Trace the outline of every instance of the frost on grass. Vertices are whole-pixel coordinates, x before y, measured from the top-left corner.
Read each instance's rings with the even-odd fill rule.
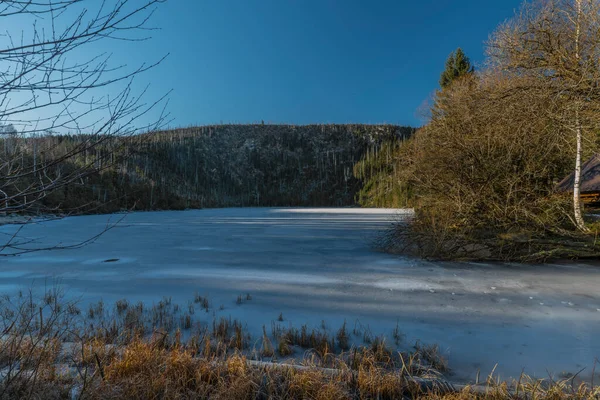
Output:
[[[456,387],[445,382],[443,372],[447,370],[447,363],[439,354],[437,346],[417,343],[413,352],[398,351],[382,336],[374,336],[368,328],[356,323],[352,330],[345,322],[330,335],[324,322],[316,329],[303,324],[298,328],[273,321],[270,331],[264,325],[260,337],[251,337],[244,321],[223,317],[212,317],[210,312],[195,313],[192,309],[204,310],[210,304],[206,298],[196,294],[184,308],[167,298],[162,298],[151,306],[122,299],[112,304],[101,302],[90,305],[87,312],[83,312],[76,303],[67,301],[60,290],[52,289],[38,297],[31,293],[20,293],[14,297],[3,296],[0,301],[0,399],[27,398],[64,399],[68,398],[111,399],[146,398],[180,399],[185,398],[247,398],[296,399],[311,398],[334,399],[372,398],[383,399],[412,398],[466,398],[501,399],[517,390],[539,399],[591,399],[600,394],[599,390],[586,385],[574,386],[559,382],[535,382],[525,377],[511,384],[489,380],[486,387]],[[398,324],[393,331],[394,339],[402,337]],[[369,343],[355,344],[367,338]]]

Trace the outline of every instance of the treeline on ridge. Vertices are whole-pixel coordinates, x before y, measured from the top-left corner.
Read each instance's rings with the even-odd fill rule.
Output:
[[[33,174],[14,175],[16,170],[37,170],[46,175],[72,175],[81,170],[81,176],[59,187],[49,185],[46,193],[28,207],[29,212],[71,212],[94,213],[124,210],[154,210],[217,207],[279,206],[350,206],[373,203],[373,193],[386,198],[389,206],[403,206],[408,202],[394,184],[386,184],[383,191],[370,193],[388,167],[382,160],[390,154],[389,149],[395,148],[414,133],[414,128],[391,125],[220,125],[164,130],[128,137],[108,137],[104,140],[83,135],[51,135],[35,137],[4,136],[0,148],[4,159],[11,160],[10,169],[4,165],[2,190],[11,198],[11,192],[34,184],[33,179],[44,179]],[[27,199],[13,198],[17,204],[27,203]],[[64,154],[75,154],[56,163]]]

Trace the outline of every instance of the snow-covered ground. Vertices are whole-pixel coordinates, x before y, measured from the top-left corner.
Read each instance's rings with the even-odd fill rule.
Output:
[[[0,258],[0,294],[58,283],[72,296],[80,298],[82,303],[103,300],[108,303],[124,297],[131,301],[157,302],[165,295],[184,305],[198,292],[209,297],[214,309],[205,319],[228,315],[244,320],[252,333],[258,334],[282,313],[286,324],[321,326],[322,322],[334,332],[346,319],[350,329],[358,322],[368,327],[374,335],[384,334],[390,337],[397,324],[405,337],[399,347],[408,349],[418,340],[427,343],[438,343],[449,360],[455,380],[473,380],[479,369],[484,377],[498,364],[496,371],[504,378],[526,373],[540,377],[577,372],[585,367],[582,377],[590,377],[595,358],[600,356],[600,266],[582,264],[530,266],[510,264],[440,263],[380,253],[372,250],[371,241],[394,220],[407,215],[408,211],[359,209],[305,209],[265,208],[133,213],[94,242],[83,248],[33,253],[11,258]],[[101,215],[68,218],[25,226],[18,235],[35,241],[29,245],[69,245],[93,236],[122,216]],[[7,239],[19,226],[3,225],[0,232]],[[237,297],[250,292],[252,299],[241,305],[236,304]]]

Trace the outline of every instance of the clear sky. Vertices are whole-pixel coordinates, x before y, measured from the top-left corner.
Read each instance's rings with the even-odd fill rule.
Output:
[[[146,42],[105,42],[102,49],[90,48],[90,52],[105,50],[114,51],[115,62],[134,66],[144,61],[154,61],[167,53],[171,54],[161,66],[139,77],[139,83],[151,83],[150,93],[155,96],[172,89],[169,110],[173,119],[172,126],[219,123],[246,123],[263,121],[273,123],[385,123],[421,125],[418,109],[438,87],[438,80],[448,54],[460,46],[476,64],[484,60],[484,43],[497,25],[513,15],[521,0],[424,0],[416,1],[394,0],[169,0],[159,8],[151,23],[162,30],[152,32],[153,40]]]
[[[418,108],[438,86],[438,80],[448,53],[461,46],[476,64],[484,60],[484,43],[498,24],[512,16],[520,4],[520,0],[423,0],[417,1],[385,0],[171,0],[162,7],[155,23],[163,28],[155,33],[151,48],[172,53],[166,63],[152,73],[152,81],[164,89],[173,88],[170,109],[176,125],[201,124],[227,122],[340,123],[350,122],[420,124]]]

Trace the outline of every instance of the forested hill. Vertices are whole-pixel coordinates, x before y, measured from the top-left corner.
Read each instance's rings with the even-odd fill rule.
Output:
[[[354,176],[353,167],[370,151],[377,151],[385,142],[397,141],[410,136],[413,129],[387,125],[310,125],[304,126],[282,125],[222,125],[157,132],[147,135],[140,149],[135,149],[132,155],[125,163],[126,170],[131,171],[133,166],[140,172],[135,179],[148,179],[156,183],[161,189],[160,199],[174,194],[196,206],[205,207],[236,206],[346,206],[355,204],[355,196],[362,186],[362,181]]]
[[[92,174],[76,183],[55,190],[42,200],[44,208],[72,209],[79,207],[86,212],[105,212],[131,208],[144,210],[247,206],[355,206],[366,180],[377,175],[377,163],[366,162],[372,158],[376,158],[381,149],[391,149],[413,134],[414,128],[389,125],[256,125],[221,125],[185,128],[153,132],[129,138],[117,139],[85,153],[86,163],[96,154],[105,153],[109,147],[116,154],[107,168],[108,157],[101,158],[106,165],[95,164],[103,170]],[[31,148],[57,147],[56,140],[66,149],[78,145],[85,136],[35,138],[39,143]],[[83,154],[69,161],[76,164],[83,163]],[[361,173],[355,174],[357,165],[361,162]]]

